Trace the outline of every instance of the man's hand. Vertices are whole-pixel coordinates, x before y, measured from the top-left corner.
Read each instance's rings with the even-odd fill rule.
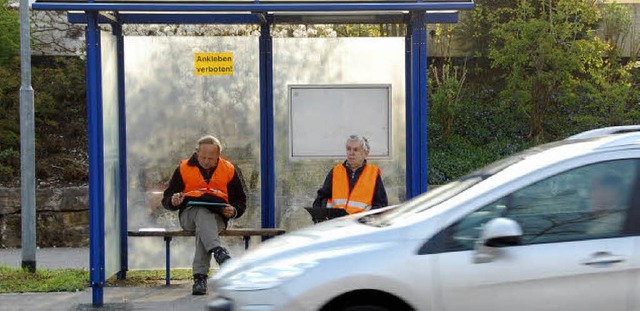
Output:
[[[232,218],[236,215],[236,211],[234,207],[228,204],[223,208],[222,212],[223,214],[226,218]]]
[[[180,192],[178,193],[174,193],[171,198],[171,203],[173,206],[177,206],[181,204],[183,201],[185,197],[184,193]]]

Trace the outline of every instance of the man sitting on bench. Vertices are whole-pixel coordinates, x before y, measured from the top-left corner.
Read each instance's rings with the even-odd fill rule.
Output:
[[[347,138],[345,146],[347,159],[343,162],[336,165],[329,171],[321,188],[317,191],[317,195],[313,205],[314,209],[324,207],[338,209],[343,209],[347,212],[342,214],[353,214],[387,206],[389,201],[383,184],[381,170],[376,166],[367,162],[366,158],[369,154],[370,148],[368,140],[363,136],[351,135]],[[317,211],[307,209],[312,215],[314,222],[322,221],[317,217]],[[330,218],[341,215],[334,213],[326,218]]]
[[[212,254],[219,266],[230,258],[228,251],[222,247],[219,238],[219,233],[226,228],[229,219],[241,217],[246,208],[246,197],[242,176],[238,168],[229,161],[220,157],[222,148],[219,140],[212,136],[204,136],[198,140],[195,152],[189,159],[182,160],[174,172],[168,187],[164,192],[162,203],[165,208],[173,211],[178,210],[181,227],[186,230],[195,232],[195,252],[192,265],[194,280],[192,295],[203,295],[207,293],[207,280]]]

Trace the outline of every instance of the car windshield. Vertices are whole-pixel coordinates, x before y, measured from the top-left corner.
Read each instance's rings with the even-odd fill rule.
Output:
[[[360,222],[371,225],[378,226],[384,226],[389,225],[398,219],[411,215],[423,212],[438,204],[447,200],[495,174],[531,155],[535,154],[559,145],[569,144],[576,141],[559,141],[534,147],[493,163],[485,167],[444,185],[437,187],[402,204],[395,208],[386,211],[382,213],[368,215],[360,219]]]

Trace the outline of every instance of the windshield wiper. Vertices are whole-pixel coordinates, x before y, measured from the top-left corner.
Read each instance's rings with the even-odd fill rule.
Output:
[[[464,176],[458,179],[457,181],[464,181],[475,178],[479,178],[482,180],[484,180],[492,176],[494,174],[483,173],[481,174],[473,174]]]
[[[384,223],[381,219],[380,214],[373,214],[375,215],[370,215],[364,216],[358,219],[360,223],[376,227],[381,227],[386,226],[389,224],[385,222]]]

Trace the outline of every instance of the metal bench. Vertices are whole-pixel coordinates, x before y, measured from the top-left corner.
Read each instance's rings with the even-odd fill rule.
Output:
[[[128,231],[128,236],[133,237],[163,237],[165,242],[165,255],[166,277],[166,285],[170,285],[170,243],[173,237],[181,237],[196,236],[194,231],[179,230],[173,231],[159,231]],[[268,238],[286,233],[285,229],[275,228],[262,228],[258,229],[244,228],[229,228],[222,231],[219,235],[222,236],[240,236],[244,239],[245,249],[248,249],[251,236],[260,236],[264,238]]]

